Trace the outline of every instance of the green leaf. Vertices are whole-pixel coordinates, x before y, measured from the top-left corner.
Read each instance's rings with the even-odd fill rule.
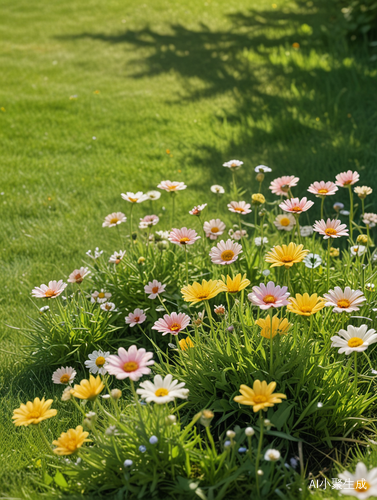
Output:
[[[68,484],[64,477],[62,473],[58,471],[55,475],[53,479],[56,484],[61,487],[64,488],[68,487]]]

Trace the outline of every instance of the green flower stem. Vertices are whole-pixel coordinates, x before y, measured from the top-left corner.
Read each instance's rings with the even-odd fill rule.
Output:
[[[295,214],[294,216],[296,220],[296,225],[297,233],[299,244],[303,243],[302,242],[301,239],[301,235],[299,221],[299,215]]]
[[[172,209],[170,223],[170,229],[174,228],[173,227],[174,218],[175,214],[175,192],[173,192],[171,193],[172,199]]]
[[[329,290],[329,286],[330,272],[330,252],[331,242],[330,244],[331,238],[328,238],[327,258],[327,291]]]
[[[235,178],[235,172],[233,169],[232,174],[233,184],[234,194],[237,195],[237,190]]]
[[[349,225],[350,237],[352,244],[353,242],[353,223],[352,225],[353,219],[353,213],[354,209],[353,200],[353,194],[351,185],[349,184],[348,186],[350,198],[350,206]]]
[[[273,339],[272,330],[273,312],[273,308],[270,308],[269,310],[270,322],[270,363],[270,376],[272,376],[273,370]]]
[[[71,400],[75,406],[83,415],[85,418],[85,412],[83,408],[78,403],[74,397],[72,395]]]
[[[188,252],[187,245],[185,245],[185,255],[186,271],[186,285],[189,285],[188,270]]]
[[[164,303],[159,294],[157,295],[161,304],[164,308],[168,315],[170,315],[170,313],[166,307]]]
[[[210,307],[207,299],[203,302],[205,303],[205,307],[207,311],[208,319],[209,317],[211,333],[214,335],[213,320]]]
[[[142,416],[140,403],[135,388],[134,383],[132,379],[129,379],[130,381],[131,390],[134,397],[135,402],[140,422],[140,424],[144,432],[145,437],[147,437],[147,434],[145,428],[144,422]]]
[[[357,386],[358,381],[357,362],[357,351],[354,351],[354,402],[356,401],[357,395]]]
[[[259,466],[261,452],[263,441],[263,431],[264,427],[263,418],[262,414],[263,410],[259,410],[259,418],[260,434],[259,438],[257,454],[255,467],[256,481],[258,497],[260,497],[260,493],[259,476],[258,474]]]
[[[241,297],[239,303],[239,315],[242,328],[244,336],[245,341],[245,345],[249,353],[250,351],[251,353],[251,348],[250,344],[245,327],[243,315],[244,290],[242,290],[241,293]]]
[[[210,428],[208,425],[206,428],[206,433],[211,445],[214,456],[217,456],[217,453],[214,441],[211,433]]]
[[[51,445],[48,441],[44,433],[41,428],[40,423],[38,423],[37,426],[39,434],[42,440],[45,444],[49,453],[51,453]]]
[[[324,206],[325,196],[321,196],[321,219],[324,219]]]

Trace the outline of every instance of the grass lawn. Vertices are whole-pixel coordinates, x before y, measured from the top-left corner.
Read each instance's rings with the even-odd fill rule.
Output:
[[[270,166],[276,175],[299,175],[302,195],[312,180],[333,180],[336,173],[356,168],[375,190],[377,105],[375,97],[377,69],[367,44],[358,40],[346,43],[340,33],[338,12],[327,2],[256,1],[238,0],[181,0],[109,1],[3,0],[1,4],[0,53],[1,248],[0,369],[0,494],[27,497],[32,491],[24,480],[25,470],[31,463],[33,443],[22,442],[9,419],[19,401],[54,392],[49,376],[31,372],[20,350],[25,341],[20,332],[7,326],[23,327],[29,314],[37,314],[30,300],[30,288],[50,280],[63,278],[86,259],[85,252],[98,246],[112,252],[120,246],[116,236],[101,229],[102,220],[109,212],[130,209],[120,197],[120,192],[155,189],[162,179],[185,181],[190,187],[179,199],[183,224],[192,205],[207,201],[210,185],[228,182],[230,173],[220,165],[233,157],[245,161],[243,184],[250,189],[254,180],[254,167],[260,163]],[[162,228],[168,227],[164,195],[157,203]],[[57,432],[64,429],[71,416],[63,415],[51,430]],[[136,216],[145,215],[145,208],[137,207]],[[347,201],[346,191],[336,199]]]

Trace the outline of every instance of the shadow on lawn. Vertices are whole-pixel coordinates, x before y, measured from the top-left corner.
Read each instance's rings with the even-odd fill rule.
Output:
[[[365,175],[373,169],[376,156],[375,140],[370,133],[376,127],[377,109],[374,97],[375,82],[365,48],[350,49],[341,35],[338,21],[326,3],[307,8],[303,3],[296,12],[251,10],[228,15],[232,27],[227,30],[212,30],[203,24],[197,30],[190,30],[181,24],[169,26],[169,34],[162,34],[149,27],[139,30],[128,30],[119,34],[83,33],[69,38],[77,39],[88,38],[107,43],[124,45],[126,50],[136,51],[134,73],[127,76],[137,79],[151,78],[174,71],[182,78],[180,95],[171,96],[169,103],[199,100],[227,95],[232,97],[233,107],[219,108],[214,117],[214,127],[220,137],[217,145],[202,145],[195,151],[185,151],[185,158],[202,169],[204,174],[196,189],[218,177],[218,167],[223,161],[234,157],[244,159],[253,166],[262,163],[270,165],[281,174],[299,174],[305,184],[324,177],[329,180],[338,172],[350,169],[367,170],[362,177],[377,188],[376,182]],[[244,169],[245,183],[253,179],[252,170]],[[294,48],[294,43],[300,43],[299,48]]]

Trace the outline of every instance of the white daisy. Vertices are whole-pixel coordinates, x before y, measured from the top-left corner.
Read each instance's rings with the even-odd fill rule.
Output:
[[[233,171],[234,170],[238,170],[243,164],[243,162],[238,160],[231,160],[229,161],[224,163],[223,166],[228,168]]]
[[[94,303],[96,302],[101,304],[106,302],[111,298],[112,294],[108,292],[105,292],[102,288],[100,292],[96,291],[91,294],[91,302]]]
[[[274,224],[277,228],[278,230],[291,231],[295,225],[296,221],[293,215],[289,213],[285,213],[277,216],[274,222]]]
[[[362,291],[358,290],[352,290],[348,285],[343,291],[339,286],[335,286],[334,290],[329,290],[328,293],[323,295],[327,301],[325,306],[332,306],[334,307],[333,311],[337,313],[358,311],[360,306],[366,299],[364,296]]]
[[[360,352],[365,351],[368,347],[370,345],[377,342],[377,335],[375,330],[373,329],[368,330],[368,325],[362,325],[359,327],[355,327],[351,325],[348,325],[347,330],[339,330],[339,336],[335,336],[331,337],[332,342],[331,347],[339,347],[339,354],[344,353],[347,355],[351,354],[356,351],[356,352]]]
[[[107,373],[105,366],[107,358],[110,356],[110,352],[105,352],[98,350],[100,351],[94,351],[88,355],[89,360],[85,361],[85,365],[87,369],[89,369],[90,373],[95,374],[99,374],[103,375]]]
[[[139,191],[135,193],[131,192],[122,193],[121,196],[124,200],[128,201],[131,203],[142,203],[142,202],[147,200],[148,199],[147,196],[140,191]]]
[[[219,219],[211,219],[208,223],[208,221],[204,222],[203,229],[207,237],[211,239],[212,240],[216,240],[218,236],[222,235],[226,227],[226,225]]]
[[[236,230],[230,229],[228,233],[231,238],[238,241],[244,238],[248,237],[246,230]]]
[[[62,367],[54,371],[52,375],[52,379],[55,384],[71,384],[73,381],[77,373],[74,369],[75,368],[70,367],[66,366],[68,367]]]
[[[161,182],[160,183],[157,187],[164,190],[168,192],[175,192],[177,191],[186,189],[187,187],[183,182],[166,180]]]
[[[127,217],[121,212],[115,212],[106,216],[104,221],[102,225],[102,227],[115,227],[123,222],[127,222]]]
[[[101,309],[107,312],[117,312],[118,310],[116,308],[115,304],[111,302],[104,302],[106,303],[102,303],[100,306]]]
[[[306,237],[311,236],[313,234],[313,230],[314,231],[312,226],[301,226],[300,228],[300,232],[301,236]]]
[[[35,287],[32,291],[33,297],[40,298],[54,298],[60,295],[66,287],[68,285],[61,280],[57,281],[54,280],[49,282],[48,286],[43,284],[39,287]]]
[[[218,185],[212,185],[211,188],[210,188],[213,193],[220,194],[224,194],[225,192],[224,188],[222,186]]]
[[[118,264],[119,264],[121,260],[122,260],[126,253],[126,251],[119,250],[121,251],[117,252],[114,252],[114,254],[110,256],[109,261],[109,263]]]
[[[150,381],[145,381],[140,383],[140,388],[137,389],[137,393],[141,396],[141,398],[146,400],[147,403],[154,402],[158,404],[162,404],[171,402],[178,398],[186,399],[190,390],[182,388],[185,386],[185,382],[178,383],[178,380],[173,380],[172,374],[168,374],[164,379],[159,375],[154,376],[154,384]]]
[[[67,282],[81,284],[84,279],[90,272],[88,268],[86,267],[82,267],[79,269],[74,270],[69,276],[68,280],[69,281]]]
[[[347,484],[340,491],[341,494],[357,497],[360,500],[364,500],[373,496],[377,496],[377,466],[369,471],[365,465],[361,461],[357,464],[354,474],[347,471],[345,471],[337,476]]]

